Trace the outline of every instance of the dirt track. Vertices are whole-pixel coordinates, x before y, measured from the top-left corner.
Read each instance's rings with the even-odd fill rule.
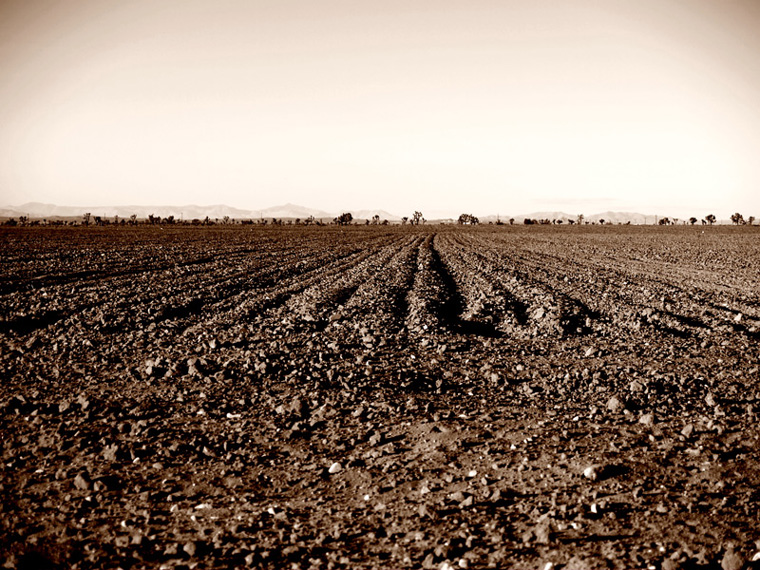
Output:
[[[236,226],[204,228],[0,229],[0,424],[2,431],[0,554],[7,567],[108,567],[483,568],[720,568],[749,568],[760,549],[760,474],[758,414],[760,410],[760,232],[750,227],[445,227],[257,228]]]

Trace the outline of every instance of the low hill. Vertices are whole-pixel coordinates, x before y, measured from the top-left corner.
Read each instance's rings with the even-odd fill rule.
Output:
[[[306,219],[312,216],[316,219],[332,220],[337,214],[332,214],[328,212],[289,203],[287,204],[275,206],[260,210],[251,211],[248,217],[259,218],[297,219]]]
[[[359,210],[355,212],[351,212],[354,219],[359,220],[371,220],[375,215],[379,216],[379,220],[388,220],[389,222],[400,221],[401,217],[390,213],[384,210]]]

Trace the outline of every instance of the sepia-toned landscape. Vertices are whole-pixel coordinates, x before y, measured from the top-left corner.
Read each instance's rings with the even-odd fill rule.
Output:
[[[737,570],[758,564],[760,543],[758,524],[760,412],[760,241],[757,227],[697,226],[187,226],[0,228],[0,375],[1,450],[0,555],[5,568],[568,568],[717,568]]]

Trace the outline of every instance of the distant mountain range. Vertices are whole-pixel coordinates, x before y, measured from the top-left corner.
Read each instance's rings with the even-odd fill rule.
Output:
[[[30,202],[17,206],[0,207],[0,218],[17,218],[24,216],[34,219],[46,219],[79,218],[88,211],[92,216],[128,218],[134,214],[140,219],[146,219],[150,215],[166,218],[173,215],[176,219],[222,219],[227,216],[235,220],[264,219],[304,220],[312,216],[316,219],[326,221],[331,220],[346,211],[351,211],[354,220],[371,220],[376,214],[382,221],[399,222],[401,217],[383,210],[343,210],[339,212],[329,212],[288,203],[259,210],[246,210],[223,205],[144,206],[140,205],[108,206],[61,206],[36,202]],[[577,221],[577,216],[558,211],[545,211],[521,215],[492,215],[479,217],[481,223],[501,221],[507,223],[512,218],[521,225],[526,218],[537,220],[562,220],[565,224],[569,220]],[[598,223],[602,220],[613,223],[654,224],[657,220],[656,216],[629,212],[607,212],[584,216],[585,221]],[[438,221],[456,222],[456,218],[443,218]],[[719,220],[718,223],[731,223],[727,220]]]
[[[652,215],[647,216],[643,214],[627,212],[614,212],[608,211],[606,212],[584,216],[584,220],[590,222],[598,223],[603,220],[615,224],[621,223],[642,224],[651,224],[655,223],[656,217]],[[516,223],[523,223],[525,219],[540,220],[561,220],[564,224],[571,220],[576,223],[578,216],[559,211],[542,211],[522,215],[512,216],[488,216],[479,218],[481,222],[495,222],[499,220],[508,224],[509,218],[514,218]]]
[[[305,207],[288,203],[284,205],[272,207],[258,211],[254,210],[249,217],[258,218],[305,219],[312,215],[316,219],[332,219],[347,211],[350,211],[354,220],[371,220],[375,215],[379,216],[380,220],[396,221],[400,221],[401,218],[384,210],[343,210],[340,212],[329,212]]]
[[[249,218],[253,216],[250,211],[234,208],[224,205],[199,206],[195,205],[173,206],[148,206],[134,205],[112,206],[62,206],[33,202],[15,206],[0,208],[0,216],[11,217],[27,216],[33,219],[44,218],[49,219],[72,218],[79,217],[88,212],[95,216],[111,218],[115,216],[126,219],[135,214],[140,220],[152,215],[164,218],[170,216],[190,220],[195,218],[203,219],[207,216],[212,219],[227,216],[234,218]]]
[[[197,206],[199,205],[165,206],[123,205],[119,206],[63,206],[34,202],[30,202],[17,206],[8,206],[0,208],[0,217],[6,218],[26,216],[32,219],[47,219],[78,218],[88,212],[93,216],[112,218],[116,216],[127,219],[134,214],[140,219],[144,219],[151,215],[165,218],[170,216],[186,220],[210,218],[221,219],[227,216],[235,220],[252,219],[306,219],[312,215],[315,219],[331,220],[343,212],[328,212],[289,203],[259,210],[245,210],[224,205]],[[351,212],[355,220],[371,219],[376,214],[381,220],[400,221],[400,217],[383,210],[360,210]]]

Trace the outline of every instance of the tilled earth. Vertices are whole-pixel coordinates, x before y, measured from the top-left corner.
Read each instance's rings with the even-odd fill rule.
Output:
[[[2,464],[0,468],[0,562],[7,568],[531,568],[748,568],[760,565],[759,480],[760,233],[754,228],[550,227],[164,227],[0,229],[0,413]]]

